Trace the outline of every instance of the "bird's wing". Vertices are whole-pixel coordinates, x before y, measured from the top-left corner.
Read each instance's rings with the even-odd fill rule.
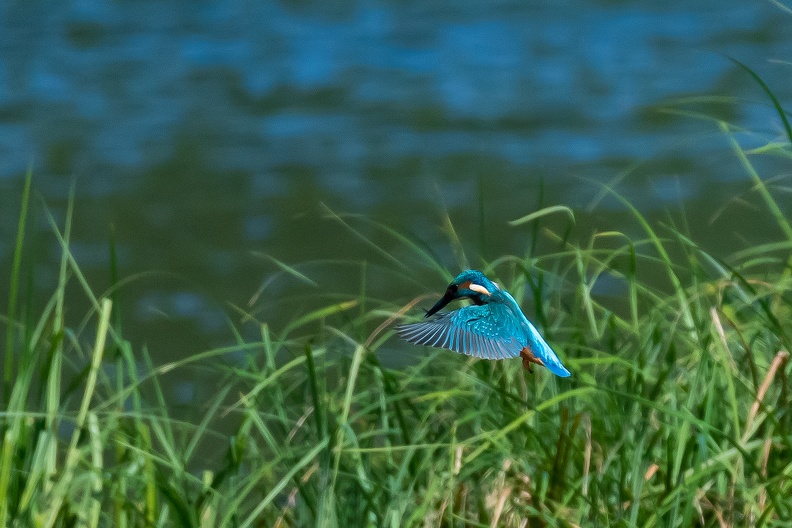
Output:
[[[485,359],[504,359],[518,356],[524,345],[521,331],[508,308],[502,304],[491,303],[478,306],[472,305],[451,312],[439,313],[427,321],[399,326],[395,329],[400,337],[413,344],[444,348],[460,353]]]

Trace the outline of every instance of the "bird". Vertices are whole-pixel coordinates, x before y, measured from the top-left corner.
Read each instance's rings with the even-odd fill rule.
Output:
[[[569,377],[571,373],[524,314],[511,294],[489,279],[480,270],[465,270],[458,274],[448,286],[443,296],[425,315],[425,321],[396,326],[396,333],[409,343],[447,349],[470,356],[496,360],[521,357],[524,368],[533,374],[532,364],[543,366],[559,377]],[[473,304],[448,312],[439,312],[449,303],[463,298],[469,299]]]

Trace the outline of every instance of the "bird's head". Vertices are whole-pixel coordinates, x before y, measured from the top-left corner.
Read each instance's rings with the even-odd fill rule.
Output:
[[[452,301],[462,298],[468,298],[475,304],[479,305],[489,303],[489,298],[495,291],[499,290],[497,284],[491,281],[481,272],[477,270],[466,270],[455,277],[453,281],[449,284],[443,297],[427,312],[425,317],[428,317],[436,313]]]

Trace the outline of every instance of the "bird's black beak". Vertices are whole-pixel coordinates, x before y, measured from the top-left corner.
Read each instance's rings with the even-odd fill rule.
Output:
[[[452,284],[447,289],[445,294],[425,315],[427,318],[433,315],[443,308],[452,301],[456,299],[456,295],[458,288],[457,286]]]

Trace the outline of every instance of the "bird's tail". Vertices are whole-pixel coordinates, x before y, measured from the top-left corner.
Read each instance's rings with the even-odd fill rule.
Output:
[[[528,320],[529,338],[528,347],[535,356],[543,362],[546,368],[559,377],[568,377],[572,374],[564,366],[559,358],[531,323]]]

